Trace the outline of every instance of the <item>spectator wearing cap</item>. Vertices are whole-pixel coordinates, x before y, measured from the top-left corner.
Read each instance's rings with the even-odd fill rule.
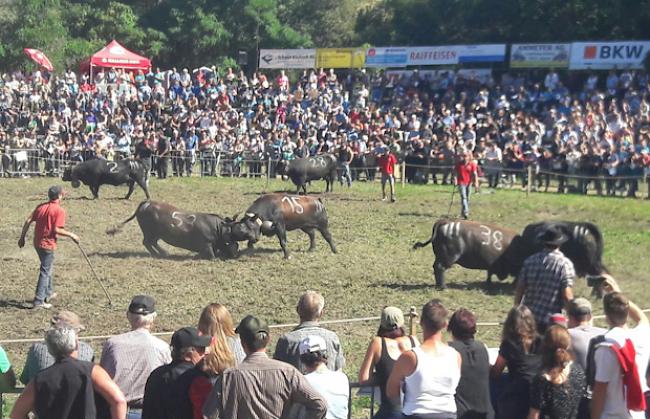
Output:
[[[410,350],[418,344],[414,336],[407,336],[404,327],[404,317],[400,308],[388,306],[382,310],[380,324],[377,334],[372,339],[367,349],[366,354],[359,372],[358,380],[362,384],[371,384],[379,386],[381,396],[380,407],[372,419],[402,419],[400,399],[390,399],[386,394],[386,384],[396,361],[403,352]]]
[[[206,347],[210,345],[211,337],[203,335],[194,327],[185,327],[176,331],[171,337],[171,351],[172,359],[171,363],[156,368],[149,376],[146,383],[143,400],[142,419],[162,419],[179,417],[174,414],[179,406],[176,402],[179,395],[174,392],[176,383],[182,375],[193,368],[204,356]],[[191,407],[188,415],[182,417],[191,417]]]
[[[574,298],[572,289],[575,276],[574,264],[561,252],[560,247],[567,239],[566,235],[559,229],[555,227],[551,227],[541,233],[537,238],[544,246],[543,250],[530,256],[525,260],[522,268],[517,278],[517,286],[514,301],[515,305],[525,304],[534,314],[539,333],[543,333],[550,322],[551,315],[561,312],[564,306]]]
[[[31,224],[35,222],[34,246],[40,260],[40,271],[32,308],[52,308],[50,300],[56,297],[53,285],[52,277],[54,258],[54,253],[56,249],[58,236],[68,237],[78,244],[80,238],[75,234],[64,229],[66,213],[60,204],[64,194],[62,187],[54,185],[48,189],[48,202],[40,204],[25,221],[22,230],[18,245],[21,249],[25,244],[25,238]]]
[[[581,297],[573,299],[567,306],[568,322],[568,331],[571,337],[571,350],[575,358],[575,360],[585,371],[587,367],[587,355],[590,342],[592,338],[605,334],[606,329],[594,326],[592,322],[592,307],[590,301],[584,298]]]
[[[218,378],[204,405],[203,413],[208,419],[223,418],[274,419],[285,417],[295,403],[304,405],[306,417],[316,419],[324,418],[327,411],[326,401],[309,383],[305,377],[292,365],[268,358],[266,351],[270,341],[269,328],[265,322],[249,314],[240,323],[236,330],[240,337],[244,350],[247,355],[242,363],[223,372]]]
[[[448,345],[457,350],[461,357],[461,377],[455,395],[457,414],[457,419],[484,419],[493,417],[493,413],[490,398],[490,389],[489,385],[490,371],[489,355],[485,344],[474,339],[477,330],[476,323],[476,318],[470,310],[462,308],[454,312],[451,316],[447,330],[452,333],[452,340]]]
[[[307,371],[305,377],[312,386],[327,402],[327,413],[325,417],[328,419],[348,419],[349,386],[349,381],[346,375],[340,371],[332,371],[326,367],[327,353],[327,349],[326,344],[323,338],[319,336],[307,336],[301,343],[299,347],[301,360]],[[298,419],[307,419],[309,418],[300,406],[295,415],[290,416]]]
[[[54,326],[46,332],[45,339],[49,352],[56,360],[54,364],[36,375],[25,388],[16,402],[10,415],[10,419],[22,419],[28,417],[29,412],[33,412],[40,418],[62,419],[67,418],[97,418],[98,410],[96,404],[95,391],[108,403],[111,419],[121,419],[125,418],[127,408],[123,393],[103,368],[88,361],[82,361],[77,358],[78,352],[78,339],[76,330],[68,326]]]
[[[30,348],[20,377],[21,383],[28,384],[37,373],[54,364],[56,359],[49,353],[46,342],[36,342]],[[51,325],[55,327],[58,326],[62,327],[65,326],[72,328],[78,333],[86,329],[81,323],[79,316],[74,312],[62,310],[53,315],[51,319]],[[77,359],[84,361],[93,362],[95,359],[94,350],[88,343],[80,341],[79,344]]]
[[[170,348],[166,342],[153,336],[150,332],[156,318],[155,301],[152,297],[145,295],[136,295],[131,301],[126,315],[131,327],[131,331],[110,338],[104,346],[101,357],[100,364],[114,380],[123,392],[128,404],[128,414],[127,419],[137,419],[141,418],[145,385],[149,376],[153,370],[160,366],[171,362]]]
[[[319,325],[319,321],[322,317],[325,301],[322,295],[313,291],[306,291],[300,298],[296,310],[300,319],[300,324],[290,332],[279,338],[275,348],[274,359],[286,362],[294,366],[304,373],[306,371],[300,360],[299,346],[301,341],[308,336],[319,336],[323,338],[327,344],[328,354],[327,366],[332,370],[341,370],[344,366],[345,361],[343,351],[338,336],[334,332],[324,328]]]

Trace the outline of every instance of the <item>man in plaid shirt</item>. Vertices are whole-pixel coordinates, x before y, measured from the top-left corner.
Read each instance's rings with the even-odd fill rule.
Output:
[[[515,305],[524,304],[529,307],[535,317],[539,332],[543,333],[550,323],[550,316],[555,313],[560,313],[567,302],[573,299],[572,287],[575,276],[574,264],[560,251],[560,246],[568,239],[557,227],[551,227],[542,233],[537,239],[544,244],[544,249],[526,259],[517,279],[517,287],[514,301]]]

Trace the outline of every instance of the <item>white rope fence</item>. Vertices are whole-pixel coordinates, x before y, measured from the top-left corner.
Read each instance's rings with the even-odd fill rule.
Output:
[[[321,325],[330,325],[356,323],[363,322],[378,321],[382,318],[378,316],[374,316],[370,317],[364,317],[341,319],[322,321],[318,323]],[[34,343],[43,341],[43,338],[23,338],[19,339],[8,339],[0,340],[0,345],[11,344]],[[79,336],[80,340],[88,341],[99,340],[106,340],[117,335],[96,335],[94,336]],[[478,322],[477,327],[497,327],[503,325],[503,321],[497,321],[495,322]],[[287,323],[283,324],[270,325],[269,327],[275,329],[284,329],[298,326],[298,323]],[[175,331],[169,331],[167,332],[161,332],[151,333],[155,336],[171,336]],[[596,315],[592,317],[595,320],[605,319],[605,315]],[[650,312],[650,308],[641,310],[645,313]]]

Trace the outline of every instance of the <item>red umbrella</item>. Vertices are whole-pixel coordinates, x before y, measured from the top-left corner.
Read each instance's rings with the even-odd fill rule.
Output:
[[[24,48],[24,52],[34,61],[42,67],[49,71],[53,71],[54,69],[50,61],[46,55],[38,49]]]

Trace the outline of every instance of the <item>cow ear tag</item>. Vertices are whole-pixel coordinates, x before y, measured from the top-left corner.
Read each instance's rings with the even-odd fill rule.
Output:
[[[258,216],[255,221],[259,227],[260,226],[264,223],[263,222]]]

